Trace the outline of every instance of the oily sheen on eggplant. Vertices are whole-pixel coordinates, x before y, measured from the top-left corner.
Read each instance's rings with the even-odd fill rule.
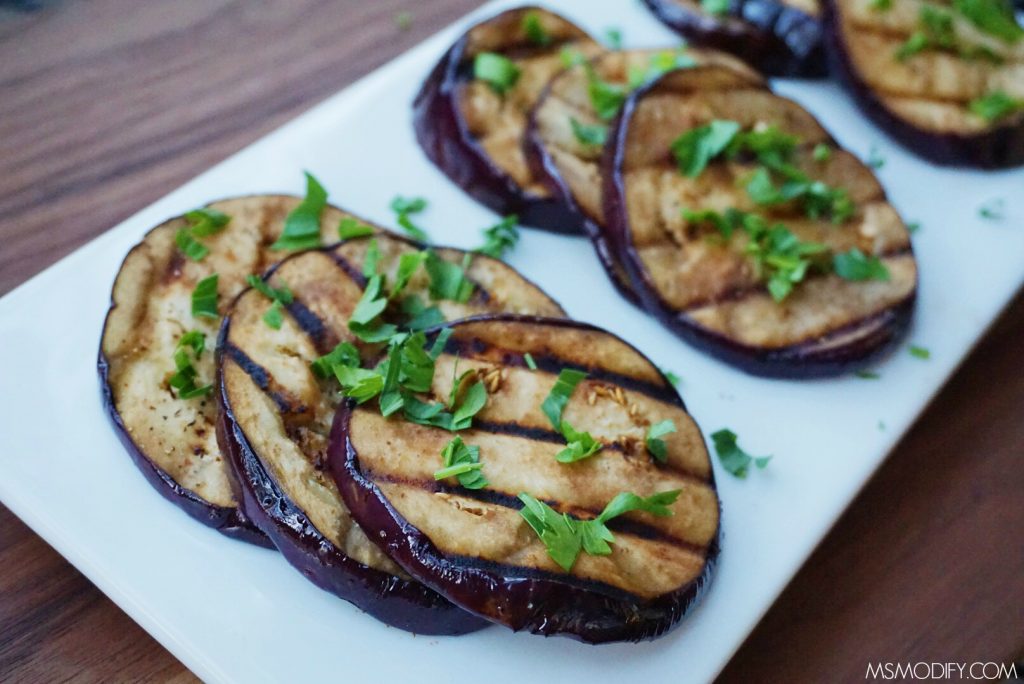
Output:
[[[640,304],[623,266],[619,263],[604,237],[601,197],[602,186],[600,165],[604,144],[581,141],[574,131],[578,125],[607,127],[598,113],[589,94],[589,86],[594,77],[615,87],[627,88],[635,74],[656,74],[673,66],[716,64],[734,69],[749,78],[752,83],[762,83],[761,77],[740,61],[722,52],[698,49],[674,49],[669,50],[638,50],[607,52],[593,59],[589,65],[576,65],[553,78],[531,113],[525,139],[524,150],[532,173],[574,216],[592,242],[598,257],[616,288],[625,298],[635,304]]]
[[[346,405],[336,417],[329,450],[331,471],[353,516],[387,553],[413,576],[467,610],[515,630],[570,637],[592,643],[650,639],[670,631],[705,591],[718,551],[719,507],[711,467],[701,433],[670,384],[650,361],[616,336],[580,322],[496,315],[457,322],[436,367],[432,389],[436,399],[449,396],[454,375],[472,369],[488,384],[488,401],[470,429],[457,433],[465,444],[479,447],[486,488],[465,489],[453,478],[438,483],[432,474],[441,466],[441,452],[453,435],[445,430],[382,417],[376,407]],[[585,520],[594,517],[623,490],[642,496],[679,489],[668,518],[635,512],[609,522],[615,538],[610,555],[580,554],[569,572],[553,561],[539,538],[521,516],[519,493],[526,492],[557,510]],[[599,453],[578,463],[560,464],[554,456],[565,444],[561,435],[553,431],[541,406],[562,368],[588,372],[569,400],[562,418],[605,444]],[[672,420],[678,431],[665,437],[667,460],[660,464],[644,448],[647,426],[665,420]],[[538,369],[531,371],[528,353]]]
[[[659,20],[695,45],[722,50],[734,54],[767,75],[788,77],[819,78],[827,75],[827,65],[818,0],[731,0],[722,14],[713,13],[704,8],[699,0],[642,0]]]
[[[894,0],[887,9],[869,0],[825,0],[825,28],[833,48],[830,52],[833,70],[866,115],[914,153],[935,163],[996,169],[1024,165],[1024,107],[1019,107],[989,121],[971,110],[971,102],[999,92],[1019,102],[1024,101],[1024,39],[1009,43],[979,29],[949,4],[923,1]],[[965,57],[950,49],[925,49],[901,59],[897,54],[914,33],[920,33],[924,14],[930,11],[936,16],[948,17],[951,32],[962,50],[983,50],[992,57]]]
[[[481,628],[484,623],[407,577],[352,520],[325,468],[327,438],[340,397],[335,379],[318,379],[309,364],[344,340],[358,344],[364,356],[373,356],[380,348],[360,344],[346,326],[365,284],[362,270],[371,238],[354,239],[327,250],[306,252],[285,260],[266,277],[273,288],[289,287],[294,300],[286,306],[280,330],[271,329],[262,319],[271,302],[256,289],[243,292],[224,321],[218,346],[220,438],[237,476],[243,509],[291,563],[316,585],[347,600],[386,623],[421,634],[458,634]],[[437,302],[447,319],[497,310],[560,316],[563,310],[535,286],[499,260],[476,255],[467,273],[477,286],[468,303]],[[401,255],[419,250],[419,246],[402,238],[382,234],[375,238],[381,256],[376,267],[393,281]],[[403,292],[424,297],[429,284],[422,268]],[[461,264],[465,252],[437,248],[438,257]]]
[[[269,542],[238,509],[231,489],[229,469],[216,442],[217,405],[212,395],[190,399],[177,399],[167,383],[175,369],[174,354],[179,338],[188,331],[197,330],[206,334],[206,349],[193,363],[197,373],[197,387],[213,382],[215,372],[213,351],[218,321],[191,315],[191,294],[199,281],[215,273],[219,274],[217,297],[220,311],[244,289],[247,275],[260,273],[288,253],[270,249],[283,229],[285,218],[301,201],[296,197],[269,195],[228,199],[208,205],[231,218],[222,231],[200,240],[210,253],[200,261],[189,260],[176,245],[175,234],[189,225],[184,217],[173,218],[150,231],[127,255],[116,278],[100,344],[98,366],[104,402],[121,441],[149,482],[163,495],[194,518],[230,536],[267,546]],[[336,228],[344,212],[328,206],[322,214],[321,231],[325,241],[337,241]]]
[[[590,57],[602,49],[581,29],[560,16],[536,7],[524,7],[506,11],[473,27],[452,46],[427,78],[414,102],[414,126],[418,142],[430,160],[472,197],[500,214],[517,214],[521,224],[566,233],[580,232],[571,215],[566,215],[563,205],[551,197],[549,191],[532,177],[522,153],[522,139],[529,111],[550,78],[563,68],[562,51],[568,49]],[[513,86],[502,95],[474,75],[474,59],[481,53],[494,53],[511,60],[521,72]]]
[[[917,270],[907,229],[872,173],[860,161],[837,145],[815,119],[799,105],[749,81],[737,73],[713,66],[670,73],[635,93],[626,103],[611,135],[604,159],[604,207],[607,235],[649,311],[684,340],[748,372],[765,376],[804,377],[838,374],[864,366],[894,345],[908,328],[916,294]],[[812,220],[791,204],[768,207],[754,205],[741,186],[754,167],[750,160],[713,160],[696,179],[681,174],[669,150],[677,136],[717,119],[734,121],[747,131],[773,126],[799,140],[790,163],[813,180],[844,189],[857,209],[847,221],[837,225],[826,217]],[[683,218],[683,208],[694,211],[735,209],[762,213],[771,223],[781,222],[800,240],[823,244],[832,254],[855,249],[880,260],[888,272],[888,280],[846,281],[833,272],[810,272],[785,300],[777,303],[769,294],[754,262],[745,253],[747,239],[739,229],[726,241]],[[815,159],[813,150],[821,144],[828,149],[827,159]]]

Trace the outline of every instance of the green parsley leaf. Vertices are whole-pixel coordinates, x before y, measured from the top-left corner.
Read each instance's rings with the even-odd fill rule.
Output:
[[[1001,0],[953,0],[953,5],[956,10],[982,31],[1012,45],[1024,38],[1024,29],[1016,21],[1013,10],[1010,4]]]
[[[736,434],[729,429],[722,429],[712,434],[711,436],[716,452],[723,467],[731,474],[739,478],[745,478],[752,462],[759,469],[766,467],[772,456],[753,457],[738,446]]]
[[[478,381],[469,386],[461,400],[454,408],[452,415],[452,430],[459,430],[466,429],[471,426],[473,417],[486,405],[487,399],[486,388],[482,382]]]
[[[427,251],[405,252],[400,256],[398,268],[396,274],[395,282],[392,286],[389,293],[389,299],[395,299],[401,294],[408,284],[410,280],[428,258]]]
[[[708,13],[715,16],[720,16],[726,14],[730,8],[730,0],[701,0],[701,8]]]
[[[673,50],[664,50],[654,53],[650,58],[646,68],[634,66],[630,67],[628,74],[629,89],[635,89],[675,69],[689,68],[697,65],[697,61],[683,48]]]
[[[609,121],[616,116],[626,99],[628,92],[624,86],[606,81],[597,76],[591,68],[589,72],[588,94],[591,104],[600,120]]]
[[[396,213],[396,222],[408,233],[416,240],[424,243],[429,242],[429,235],[421,228],[414,223],[410,217],[413,214],[421,213],[427,206],[427,200],[421,197],[406,198],[401,196],[396,196],[390,204],[391,209]]]
[[[656,460],[662,463],[667,462],[667,447],[664,441],[660,438],[677,430],[672,420],[664,420],[660,422],[652,425],[648,429],[645,440],[647,449]]]
[[[358,349],[349,342],[341,342],[329,353],[320,357],[311,363],[311,369],[316,376],[322,378],[328,378],[332,376],[334,366],[343,366],[351,368],[360,367],[360,357]]]
[[[568,69],[578,65],[585,64],[587,60],[583,53],[576,49],[566,46],[560,52],[560,59],[564,68]]]
[[[921,229],[922,225],[920,222],[912,222],[905,225],[909,233],[913,234],[917,232]]]
[[[443,352],[449,339],[454,332],[451,328],[447,327],[437,332],[434,342],[429,353],[432,359],[436,361]]]
[[[378,369],[378,373],[382,373],[384,378],[379,400],[380,415],[387,417],[404,407],[405,398],[400,386],[402,369],[402,358],[404,350],[403,342],[393,337],[389,344],[388,358]]]
[[[596,147],[605,145],[607,137],[607,126],[600,124],[586,124],[582,123],[574,117],[570,117],[570,122],[575,138],[583,145]]]
[[[724,214],[713,210],[692,211],[684,208],[682,212],[683,218],[689,223],[696,225],[710,223],[720,234],[723,239],[728,240],[736,229],[742,227],[746,214],[733,208],[727,209]]]
[[[441,453],[444,467],[434,473],[435,480],[442,480],[453,476],[457,477],[460,484],[467,489],[481,489],[489,484],[481,472],[482,465],[479,461],[480,455],[479,447],[464,444],[461,438],[456,436],[446,445]]]
[[[677,161],[681,173],[692,178],[699,176],[711,160],[723,152],[740,130],[740,124],[734,121],[714,120],[708,124],[690,130],[678,137],[671,145],[671,150]]]
[[[661,371],[666,378],[673,387],[678,388],[682,381],[680,377],[675,373],[669,370],[665,369],[661,369]]]
[[[204,245],[193,238],[188,229],[182,228],[175,233],[175,242],[177,246],[183,254],[194,261],[200,261],[206,257],[209,253],[209,249]]]
[[[412,26],[414,17],[409,11],[402,11],[395,14],[394,18],[395,24],[400,31],[408,31]]]
[[[466,277],[465,269],[469,267],[466,261],[462,266],[450,262],[439,257],[430,251],[424,265],[430,280],[429,288],[430,296],[436,300],[447,300],[465,303],[472,297],[475,288],[473,282]],[[472,256],[467,253],[467,260]]]
[[[267,326],[275,330],[279,330],[283,323],[282,308],[282,304],[280,300],[275,299],[264,314],[262,319]]]
[[[388,341],[397,331],[396,326],[378,321],[378,317],[387,308],[388,299],[382,295],[383,277],[379,275],[373,275],[368,281],[360,300],[351,314],[348,326],[353,333],[362,340],[369,343]]]
[[[406,317],[404,327],[411,331],[425,330],[443,323],[445,319],[438,306],[426,306],[417,295],[409,295],[402,300],[401,307],[403,313]]]
[[[173,356],[175,367],[175,373],[168,378],[168,385],[175,390],[179,399],[186,400],[206,395],[213,390],[212,384],[199,387],[195,383],[197,372],[189,357],[187,347],[192,349],[195,359],[199,359],[205,348],[205,333],[197,330],[192,330],[182,335],[177,344]]]
[[[982,97],[971,101],[969,105],[970,111],[979,117],[990,123],[1004,118],[1019,111],[1024,111],[1024,100],[1013,98],[1001,90],[996,90]]]
[[[561,432],[562,422],[562,415],[569,400],[576,387],[587,376],[586,372],[566,368],[561,370],[555,383],[542,404],[541,408],[555,429]]]
[[[1005,217],[1005,204],[1004,200],[1000,198],[996,198],[979,207],[979,215],[983,218],[993,220],[999,220]]]
[[[524,361],[530,370],[537,370],[537,366],[535,361],[532,355],[528,352],[524,354]]]
[[[749,239],[745,247],[745,252],[754,259],[757,270],[767,282],[769,292],[775,301],[782,301],[791,293],[794,285],[803,281],[814,258],[827,252],[827,247],[819,243],[801,241],[781,223],[769,227],[759,216],[747,215],[744,221],[744,229],[748,234]]]
[[[621,29],[614,28],[608,28],[605,32],[605,40],[611,50],[622,50],[623,38]]]
[[[364,257],[362,270],[362,274],[365,278],[370,279],[377,274],[377,269],[381,256],[377,239],[375,238],[368,242],[366,251]]]
[[[192,330],[182,335],[178,342],[177,347],[180,348],[191,347],[197,360],[205,349],[205,343],[206,335],[202,331]]]
[[[263,320],[268,327],[276,330],[280,329],[283,322],[282,311],[284,305],[292,303],[293,299],[293,294],[285,284],[279,289],[273,288],[266,282],[255,275],[249,274],[246,281],[251,287],[273,301],[263,316]]]
[[[885,159],[881,154],[880,150],[873,144],[870,149],[868,158],[866,164],[873,169],[881,169],[885,164]]]
[[[218,282],[219,278],[218,274],[214,273],[198,282],[193,291],[191,297],[191,314],[196,317],[218,318],[217,302],[218,300]]]
[[[484,229],[483,233],[485,240],[484,245],[475,251],[497,259],[502,259],[506,251],[513,249],[519,241],[519,233],[517,228],[518,220],[518,215],[510,215],[505,217],[498,223],[488,228]]]
[[[521,69],[509,59],[499,54],[491,52],[480,52],[474,60],[474,77],[485,82],[497,93],[503,95],[515,85],[521,75]]]
[[[326,205],[327,192],[315,177],[305,171],[307,184],[306,195],[302,202],[286,216],[283,232],[276,242],[271,246],[271,250],[287,250],[291,251],[314,248],[321,245],[320,225],[322,213]]]
[[[560,430],[568,445],[556,454],[556,460],[561,463],[571,463],[586,459],[597,453],[603,448],[603,444],[595,439],[587,432],[581,432],[572,427],[567,421],[561,421]]]
[[[603,523],[627,513],[635,511],[641,511],[660,517],[670,517],[672,513],[668,506],[675,502],[681,494],[681,490],[669,490],[654,494],[648,497],[641,497],[631,492],[621,492],[610,502],[606,506],[596,520]]]
[[[886,266],[878,257],[865,255],[859,248],[853,248],[846,252],[838,253],[833,256],[833,266],[837,275],[844,279],[852,281],[878,280],[885,281],[890,280],[890,275]]]
[[[352,216],[345,216],[340,220],[338,228],[339,238],[345,240],[369,236],[374,233],[374,228],[360,221],[356,218]]]
[[[343,389],[345,396],[355,399],[357,403],[362,404],[376,396],[383,390],[384,382],[384,376],[374,370],[360,368],[341,365],[333,365],[332,371]]]
[[[866,379],[873,380],[880,379],[881,375],[876,372],[865,370],[858,370],[853,374],[857,377],[861,379]]]
[[[813,148],[812,158],[817,162],[822,163],[826,162],[831,158],[832,152],[831,147],[825,143],[819,143]]]
[[[185,214],[185,218],[189,225],[189,231],[192,236],[197,237],[207,237],[215,234],[221,231],[230,222],[231,217],[219,211],[206,207],[191,210]]]
[[[400,370],[399,381],[406,390],[424,393],[430,391],[433,382],[435,367],[435,359],[425,350],[426,338],[424,333],[420,331],[409,336],[400,346]]]
[[[541,46],[551,45],[552,37],[549,32],[545,29],[538,13],[532,11],[525,14],[522,21],[522,28],[527,40],[536,45]]]
[[[927,360],[931,358],[930,350],[924,347],[915,345],[910,345],[908,348],[909,353],[916,358],[924,360]]]
[[[879,11],[887,11],[892,8],[893,0],[871,0],[869,5],[872,10]]]

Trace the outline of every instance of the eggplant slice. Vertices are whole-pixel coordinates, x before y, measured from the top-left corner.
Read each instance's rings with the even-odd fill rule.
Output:
[[[915,301],[917,272],[908,231],[873,174],[859,160],[841,148],[804,108],[721,68],[707,67],[674,72],[635,93],[627,102],[611,136],[604,160],[604,204],[607,237],[628,271],[648,310],[683,339],[748,372],[764,376],[801,377],[838,374],[865,365],[894,344],[907,329]],[[681,174],[669,149],[678,136],[717,119],[735,121],[742,130],[764,130],[771,125],[798,141],[790,163],[809,178],[846,191],[855,208],[848,221],[837,224],[827,218],[811,219],[791,203],[767,207],[754,205],[742,187],[755,167],[752,159],[714,159],[696,179]],[[781,303],[771,296],[753,258],[744,252],[752,246],[744,231],[737,229],[728,240],[683,217],[683,209],[725,212],[731,209],[760,214],[770,224],[783,223],[799,241],[822,243],[828,256],[860,249],[862,256],[878,258],[889,274],[886,280],[845,280],[828,269],[808,270],[806,276]]]
[[[594,77],[615,87],[628,88],[632,79],[636,86],[637,75],[668,70],[668,65],[700,65],[715,64],[731,68],[748,77],[752,83],[762,83],[760,77],[742,62],[722,52],[697,49],[674,49],[670,50],[640,50],[609,52],[595,58],[587,65],[580,64],[564,71],[550,82],[531,113],[524,148],[532,173],[576,218],[577,222],[591,239],[598,257],[616,288],[626,299],[639,306],[640,301],[623,267],[609,248],[602,228],[604,221],[601,196],[602,188],[600,164],[604,145],[576,134],[581,127],[607,132],[607,123],[598,114],[589,93],[589,85]]]
[[[695,45],[726,51],[735,55],[769,76],[819,78],[826,76],[828,71],[821,21],[821,9],[817,0],[730,0],[720,13],[709,11],[700,0],[643,0],[660,21]]]
[[[242,293],[225,319],[218,348],[220,423],[221,440],[236,472],[243,509],[270,538],[287,560],[310,580],[391,625],[417,633],[458,634],[480,629],[485,624],[410,578],[383,553],[352,520],[330,476],[325,473],[327,439],[340,398],[335,381],[317,378],[309,364],[344,341],[357,343],[364,355],[371,356],[380,348],[358,344],[346,325],[365,285],[362,270],[370,239],[355,239],[325,251],[306,252],[283,261],[266,279],[273,288],[289,287],[294,296],[277,331],[262,320],[270,302],[262,293],[251,289]],[[465,304],[447,301],[437,303],[446,319],[487,312],[504,311],[559,316],[565,314],[557,304],[503,262],[475,255],[467,275],[477,285],[473,297]],[[401,254],[418,251],[419,246],[402,238],[381,235],[376,238],[380,253],[377,269],[393,280]],[[422,268],[404,291],[422,297],[429,287]],[[438,248],[438,257],[461,264],[465,252]]]
[[[338,413],[329,445],[330,468],[355,519],[407,572],[465,609],[511,628],[546,635],[560,634],[593,643],[649,639],[670,631],[705,591],[718,551],[719,505],[709,459],[701,433],[670,384],[648,359],[616,336],[586,324],[533,317],[491,316],[457,322],[436,365],[432,391],[436,399],[449,396],[454,374],[472,370],[487,383],[489,398],[471,428],[457,433],[466,445],[478,446],[486,488],[466,489],[453,478],[437,482],[433,473],[441,467],[441,452],[454,434],[441,429],[383,417],[374,405],[347,405]],[[520,513],[522,491],[577,519],[592,519],[621,491],[644,496],[680,489],[669,518],[634,512],[608,523],[615,537],[610,555],[580,554],[569,572],[554,562]],[[565,444],[561,435],[553,431],[540,406],[562,370],[569,368],[589,373],[569,398],[563,417],[577,429],[588,431],[605,446],[587,460],[563,465],[554,456]],[[644,449],[647,426],[665,420],[672,420],[678,431],[665,437],[667,460],[660,464]]]
[[[983,168],[1003,168],[1024,164],[1024,38],[1008,41],[982,31],[949,3],[917,2],[894,0],[888,5],[867,0],[828,0],[825,4],[825,26],[834,49],[830,51],[834,70],[866,115],[914,153],[939,164],[972,166]],[[924,47],[916,52],[904,48],[928,35],[926,21],[946,26],[948,47]],[[1004,99],[1008,105],[983,116],[985,100]],[[1007,6],[1008,22],[1013,22],[1011,9]]]
[[[550,192],[533,178],[522,154],[522,139],[529,111],[552,76],[564,68],[562,53],[577,53],[589,58],[602,50],[584,31],[558,15],[536,7],[525,7],[506,11],[469,29],[447,52],[428,77],[414,102],[414,125],[417,138],[428,158],[470,195],[499,214],[518,214],[520,224],[566,233],[579,233],[580,229]],[[520,74],[504,94],[474,75],[474,62],[483,53],[495,54],[500,65],[503,59],[511,60]]]
[[[175,235],[189,224],[184,217],[176,217],[151,230],[127,255],[116,278],[101,341],[98,363],[104,402],[121,441],[146,478],[163,495],[194,518],[230,536],[269,547],[269,542],[237,508],[230,481],[230,472],[216,441],[217,402],[212,394],[191,399],[177,399],[167,382],[175,369],[174,354],[179,339],[190,329],[206,333],[206,348],[194,362],[198,387],[213,382],[215,372],[213,348],[219,323],[215,320],[191,315],[191,295],[198,282],[214,273],[219,274],[217,297],[220,313],[246,286],[246,276],[261,273],[287,253],[269,248],[281,234],[286,217],[302,200],[285,196],[253,196],[216,201],[207,207],[231,217],[220,233],[200,239],[210,253],[200,261],[189,260],[176,245]],[[347,214],[329,206],[322,213],[321,229],[323,240],[336,243],[338,222]]]

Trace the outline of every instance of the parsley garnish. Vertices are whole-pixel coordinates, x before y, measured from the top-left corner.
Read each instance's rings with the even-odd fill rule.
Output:
[[[271,305],[265,313],[263,319],[267,326],[276,330],[280,329],[283,322],[282,311],[284,305],[292,303],[293,295],[287,286],[283,284],[280,289],[273,288],[267,283],[255,275],[248,275],[246,283],[272,301]]]
[[[648,66],[644,68],[634,66],[629,68],[628,77],[629,88],[634,89],[649,82],[674,69],[687,68],[697,65],[696,59],[686,53],[685,49],[681,48],[676,50],[662,50],[650,56]]]
[[[339,221],[338,232],[340,240],[345,240],[369,236],[374,233],[374,228],[360,221],[352,216],[345,216]]]
[[[971,101],[969,107],[971,112],[990,123],[1004,118],[1019,111],[1024,111],[1024,100],[1011,97],[1003,91],[997,90]]]
[[[913,222],[906,224],[907,231],[912,234],[917,232],[921,229],[922,225],[920,222]]]
[[[930,350],[924,347],[916,345],[910,345],[908,348],[909,353],[916,358],[924,360],[930,359],[931,355]]]
[[[1004,218],[1005,206],[1004,200],[1000,198],[991,200],[979,208],[979,215],[983,218],[993,220],[998,220]]]
[[[681,378],[677,374],[670,370],[665,369],[661,369],[662,373],[674,388],[678,388],[681,383]]]
[[[560,52],[560,59],[563,66],[567,69],[582,64],[586,63],[586,58],[583,53],[576,49],[566,46]]]
[[[552,38],[549,32],[545,29],[537,12],[530,11],[525,14],[522,21],[522,29],[528,40],[535,45],[544,46],[551,44]]]
[[[427,200],[421,197],[406,198],[401,196],[397,196],[390,202],[390,207],[396,214],[396,220],[399,225],[416,240],[424,243],[429,242],[429,238],[428,234],[411,220],[410,216],[422,212],[428,205]]]
[[[527,366],[530,370],[537,370],[537,365],[532,355],[527,352],[523,357],[525,362]]]
[[[418,296],[410,295],[403,299],[400,306],[403,314],[407,317],[403,327],[411,331],[425,330],[444,322],[444,316],[437,306],[426,306]]]
[[[570,117],[570,122],[574,136],[582,145],[596,147],[603,146],[607,138],[607,126],[600,124],[588,124],[582,123],[574,117]]]
[[[573,463],[591,457],[603,448],[603,444],[596,440],[587,432],[578,431],[566,421],[562,421],[560,431],[567,444],[565,448],[556,453],[556,460],[561,463]]]
[[[270,248],[274,250],[287,250],[291,251],[314,248],[321,245],[320,225],[322,212],[326,205],[327,192],[314,176],[305,171],[307,186],[306,195],[301,203],[286,216],[283,232],[276,242]]]
[[[592,555],[609,555],[615,537],[605,524],[614,518],[633,511],[642,511],[661,517],[673,515],[668,506],[676,501],[682,490],[672,490],[658,493],[646,498],[627,492],[622,492],[609,502],[600,515],[591,520],[581,520],[559,513],[543,502],[526,493],[521,493],[517,496],[524,504],[520,514],[545,546],[550,557],[566,572],[571,571],[580,553],[585,552]]]
[[[588,69],[588,94],[592,106],[600,119],[606,121],[614,119],[629,93],[624,86],[606,81],[600,78],[593,69]]]
[[[711,435],[716,452],[723,467],[731,474],[739,478],[745,478],[752,462],[759,469],[766,467],[772,457],[768,456],[762,457],[753,457],[740,448],[737,443],[737,435],[729,429],[722,429]]]
[[[828,247],[819,243],[802,241],[781,223],[769,226],[759,217],[750,214],[743,223],[749,237],[744,251],[754,259],[757,270],[766,280],[769,292],[775,301],[782,301],[791,293],[794,286],[804,280],[813,258],[826,252]]]
[[[825,143],[818,143],[813,150],[812,157],[816,162],[823,163],[828,161],[831,157],[832,151],[829,145]]]
[[[378,318],[388,305],[388,298],[382,294],[383,282],[383,275],[372,275],[368,281],[361,298],[352,313],[348,324],[349,330],[362,340],[370,343],[387,341],[398,331],[395,325],[380,322]]]
[[[614,28],[608,28],[605,32],[605,40],[611,50],[622,50],[623,38],[621,29]]]
[[[212,391],[212,384],[199,387],[195,384],[197,373],[189,357],[187,348],[191,348],[197,361],[205,348],[205,334],[197,330],[193,330],[184,334],[179,339],[174,352],[174,360],[176,371],[168,380],[169,386],[176,390],[178,399],[189,399],[205,395]]]
[[[435,480],[440,480],[455,476],[463,487],[470,489],[481,489],[489,484],[481,472],[480,451],[478,446],[464,444],[461,438],[456,436],[446,445],[441,453],[444,467],[434,473]]]
[[[177,246],[182,252],[186,256],[194,261],[200,261],[206,257],[209,253],[209,249],[204,245],[193,238],[188,229],[182,228],[175,233],[175,242]]]
[[[474,60],[474,77],[485,82],[497,93],[502,95],[513,87],[520,77],[521,71],[517,65],[509,59],[499,54],[491,52],[480,52]]]
[[[195,237],[208,237],[221,231],[231,220],[229,216],[219,211],[206,207],[192,210],[185,214],[185,218],[189,225],[190,234]]]
[[[193,291],[191,297],[191,314],[196,317],[218,318],[217,303],[218,274],[214,273],[198,282]]]
[[[339,364],[332,367],[332,371],[344,390],[345,396],[355,399],[358,403],[362,404],[376,396],[383,390],[384,377],[375,371],[356,367],[345,366]]]
[[[518,216],[514,215],[505,216],[499,223],[483,230],[485,240],[484,245],[476,250],[479,253],[498,259],[502,259],[506,251],[513,249],[519,241],[519,233],[516,227],[518,223]]]
[[[448,300],[465,303],[472,297],[474,290],[474,283],[466,277],[466,270],[469,266],[471,254],[467,254],[462,266],[452,263],[437,256],[434,252],[429,252],[424,264],[425,268],[430,279],[429,291],[432,298],[439,300]]]
[[[740,130],[740,124],[734,121],[714,120],[708,124],[686,131],[672,143],[671,148],[682,174],[692,178],[699,176],[713,158],[724,152]]]
[[[879,11],[887,11],[891,9],[893,0],[871,0],[869,5],[872,10]]]
[[[873,144],[869,150],[869,154],[866,163],[869,167],[876,170],[885,166],[885,159],[881,154],[880,150]]]
[[[562,415],[569,400],[576,387],[588,374],[572,369],[563,369],[549,393],[540,407],[555,429],[562,434],[568,445],[556,454],[556,461],[563,463],[570,463],[585,459],[597,453],[604,446],[587,432],[578,431],[566,421],[562,420]]]
[[[645,438],[646,447],[649,453],[659,462],[664,463],[667,461],[667,447],[664,441],[660,438],[668,434],[678,432],[672,420],[664,420],[649,427]]]
[[[347,367],[358,367],[360,364],[360,356],[356,347],[349,342],[341,342],[329,353],[320,357],[311,363],[311,369],[319,378],[327,378],[331,376],[333,367],[339,365]]]
[[[730,0],[701,0],[701,8],[706,12],[712,15],[719,16],[726,14],[729,10],[730,6]]]
[[[890,275],[886,266],[878,257],[865,255],[859,248],[853,248],[846,252],[835,254],[833,258],[833,266],[836,274],[845,279],[851,281],[880,280],[885,281],[890,279]]]
[[[1017,22],[1010,4],[1001,0],[953,0],[953,5],[956,10],[982,31],[1012,45],[1020,41],[1024,34],[1024,29]]]
[[[395,282],[390,289],[388,298],[394,300],[402,293],[410,280],[423,263],[428,259],[429,253],[425,251],[418,251],[403,253],[399,259],[399,265],[396,274]]]

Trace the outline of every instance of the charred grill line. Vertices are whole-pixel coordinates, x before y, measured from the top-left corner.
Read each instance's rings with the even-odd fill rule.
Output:
[[[286,308],[296,323],[310,339],[319,353],[326,354],[333,346],[332,341],[335,336],[334,332],[328,328],[320,317],[299,300],[296,296]]]
[[[326,251],[335,264],[351,279],[358,284],[360,288],[365,289],[367,283],[367,279],[363,274],[361,269],[356,269],[350,262],[340,255],[339,250],[334,249]]]
[[[289,414],[293,409],[292,405],[284,395],[272,387],[277,383],[266,369],[255,362],[238,347],[229,341],[226,341],[224,350],[227,354],[253,381],[262,391],[273,400],[282,414]]]
[[[487,489],[474,490],[430,480],[421,480],[363,470],[364,475],[373,481],[419,488],[430,492],[447,494],[516,510],[524,508],[522,502],[515,496],[508,493]],[[640,521],[622,518],[617,518],[607,523],[607,527],[613,531],[658,543],[665,544],[688,551],[703,558],[706,554],[707,547],[675,537],[652,525]],[[559,511],[567,511],[573,514],[586,513],[592,519],[600,515],[601,511],[591,509],[552,499],[544,499],[545,503]]]

